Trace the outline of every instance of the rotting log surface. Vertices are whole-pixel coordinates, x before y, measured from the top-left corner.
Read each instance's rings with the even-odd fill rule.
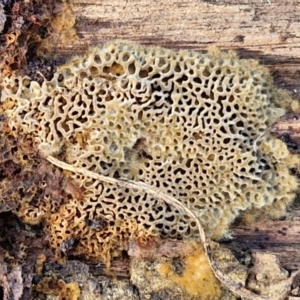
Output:
[[[83,54],[89,47],[115,39],[129,40],[144,44],[167,47],[173,49],[188,49],[202,51],[213,45],[225,50],[236,50],[242,58],[252,58],[259,59],[261,63],[270,68],[277,86],[287,89],[294,97],[300,101],[300,0],[263,0],[172,0],[168,1],[160,0],[96,0],[92,1],[82,0],[69,0],[70,7],[76,18],[77,39],[67,39],[62,42],[54,38],[55,59],[59,62],[67,60],[70,56]],[[289,230],[277,248],[270,241],[277,232],[281,230],[282,225],[279,221],[266,223],[273,233],[264,231],[263,226],[257,232],[258,224],[248,228],[234,228],[235,239],[227,246],[237,250],[262,248],[279,253],[281,260],[286,267],[297,268],[300,264],[300,260],[295,253],[300,246],[300,241],[292,243],[288,237],[290,231],[294,232],[297,227],[293,221],[288,221],[291,225]],[[274,135],[288,142],[291,149],[298,152],[297,129],[298,125],[295,118],[290,118],[293,122],[286,119],[281,120],[271,131]]]
[[[88,47],[115,39],[129,40],[144,44],[167,47],[173,49],[187,49],[205,51],[209,46],[214,45],[226,50],[236,50],[242,58],[252,58],[259,59],[261,63],[270,68],[277,86],[289,90],[295,99],[300,100],[300,0],[270,0],[271,4],[266,0],[209,0],[172,0],[168,1],[160,0],[96,0],[92,1],[82,0],[69,0],[70,6],[76,18],[76,28],[79,39],[62,41],[54,40],[55,54],[57,61],[63,62],[71,56],[83,54]],[[283,266],[290,270],[300,269],[300,214],[295,210],[288,213],[285,221],[260,222],[248,227],[237,226],[233,227],[234,239],[225,245],[236,252],[251,251],[255,250],[272,252],[277,254]],[[290,147],[297,153],[300,135],[296,116],[278,121],[271,131],[277,137],[291,142]],[[112,270],[115,275],[124,278],[129,277],[130,264],[127,260],[112,263]],[[157,255],[165,255],[175,248],[183,253],[186,251],[184,243],[166,241],[159,249]],[[106,271],[103,265],[94,266],[90,265],[90,271],[98,275],[104,275]],[[134,257],[137,253],[133,251],[130,257]]]
[[[290,271],[295,271],[300,269],[300,257],[299,253],[300,245],[300,211],[295,211],[298,216],[294,216],[292,220],[270,221],[259,222],[255,223],[251,226],[234,226],[232,230],[234,238],[230,241],[222,244],[222,246],[230,249],[236,254],[237,258],[241,258],[256,251],[262,252],[273,253],[278,257],[280,262],[283,267]],[[141,247],[141,245],[135,242],[132,242],[128,253],[131,258],[157,259],[163,257],[175,258],[179,256],[185,256],[195,250],[195,245],[180,241],[170,240],[165,240],[154,246],[148,245],[151,249]],[[117,276],[121,278],[125,278],[130,276],[130,266],[127,260],[119,260],[114,262],[111,267],[111,271]],[[105,275],[105,264],[90,264],[90,271],[94,274]]]
[[[254,251],[266,252],[276,254],[280,261],[282,266],[287,269],[292,271],[300,269],[300,257],[299,253],[300,245],[300,220],[284,220],[282,221],[268,221],[255,223],[253,226],[242,226],[233,228],[234,239],[225,246],[236,252],[243,251],[247,251],[256,252]]]
[[[277,122],[274,123],[270,130],[271,134],[285,142],[292,153],[299,153],[300,151],[300,114],[298,113],[289,113],[280,118]]]

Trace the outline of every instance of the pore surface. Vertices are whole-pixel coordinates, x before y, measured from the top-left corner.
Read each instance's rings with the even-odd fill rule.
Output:
[[[251,60],[240,60],[232,53],[223,53],[213,50],[207,54],[185,51],[174,52],[168,49],[144,47],[129,43],[115,42],[90,50],[86,56],[75,58],[58,70],[51,81],[44,81],[42,85],[21,77],[7,79],[3,87],[2,102],[14,103],[7,112],[12,128],[33,135],[38,146],[70,164],[107,176],[145,182],[161,192],[169,194],[181,201],[195,213],[208,233],[214,237],[220,237],[226,233],[228,226],[241,211],[275,204],[283,208],[293,199],[296,181],[289,173],[287,163],[289,153],[283,144],[268,135],[259,136],[285,111],[274,104],[278,102],[276,91],[266,70]],[[32,208],[28,202],[22,210],[22,217],[28,221],[45,219],[46,227],[54,247],[61,247],[63,242],[71,238],[79,241],[74,253],[95,256],[117,247],[125,249],[130,238],[142,236],[164,236],[178,238],[188,238],[197,235],[196,224],[181,212],[161,202],[151,195],[101,182],[78,174],[69,174],[85,191],[82,199],[73,199],[58,207],[52,207],[50,199],[45,199],[44,207]]]

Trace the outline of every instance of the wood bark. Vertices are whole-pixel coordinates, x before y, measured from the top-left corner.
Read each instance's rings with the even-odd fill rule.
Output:
[[[300,244],[300,221],[291,220],[271,221],[259,222],[250,226],[239,226],[233,229],[234,239],[225,246],[236,252],[242,251],[250,253],[258,251],[276,254],[280,261],[282,266],[287,269],[292,271],[300,269],[300,258],[299,254]]]

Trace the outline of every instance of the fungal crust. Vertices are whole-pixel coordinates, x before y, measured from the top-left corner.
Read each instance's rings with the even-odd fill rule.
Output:
[[[228,232],[228,226],[241,212],[264,208],[279,215],[294,198],[297,185],[296,179],[288,171],[299,160],[292,158],[284,144],[265,133],[273,122],[286,112],[280,105],[280,94],[273,84],[268,71],[253,60],[241,60],[233,53],[224,53],[214,49],[205,54],[189,51],[172,51],[167,49],[143,46],[117,41],[90,50],[86,55],[74,58],[59,68],[52,79],[39,84],[27,77],[15,76],[5,78],[2,84],[1,104],[9,118],[10,129],[32,137],[41,153],[53,155],[70,165],[112,178],[143,182],[161,192],[179,200],[197,216],[207,233],[214,238],[220,238]],[[196,223],[185,213],[161,201],[155,195],[95,179],[75,172],[69,172],[65,175],[78,185],[80,196],[71,198],[60,206],[54,206],[46,196],[39,207],[32,207],[27,201],[19,210],[26,221],[33,224],[43,219],[53,247],[60,250],[73,241],[67,252],[106,259],[116,251],[127,249],[129,240],[141,237],[193,238],[198,235]]]

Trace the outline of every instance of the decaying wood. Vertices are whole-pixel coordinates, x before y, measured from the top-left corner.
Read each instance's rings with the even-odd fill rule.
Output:
[[[294,220],[268,221],[258,222],[250,226],[240,225],[232,227],[233,239],[221,244],[225,247],[230,249],[239,256],[243,253],[249,253],[258,251],[272,253],[277,255],[282,266],[289,271],[294,271],[300,269],[300,258],[299,254],[300,242],[300,218],[296,215]],[[185,256],[195,250],[195,245],[181,241],[169,240],[155,242],[144,246],[135,241],[131,242],[128,253],[130,257],[153,259],[159,258],[163,256],[173,258],[179,255]],[[123,261],[113,262],[111,267],[113,272],[120,276],[129,277],[129,268],[127,271]],[[105,265],[99,264],[98,272],[105,275]],[[118,271],[118,267],[122,266]],[[297,211],[299,216],[300,211]]]
[[[285,115],[281,118],[271,127],[270,132],[276,137],[282,140],[286,143],[289,148],[291,152],[296,152],[296,153],[300,152],[300,114],[298,113],[290,113]]]
[[[283,267],[289,270],[296,270],[300,269],[300,258],[299,254],[300,242],[300,221],[289,220],[287,221],[267,221],[255,223],[251,226],[236,226],[233,230],[234,239],[225,245],[227,247],[236,252],[252,252],[257,251],[273,253],[277,255]]]
[[[142,243],[138,241],[131,241],[129,245],[128,254],[131,257],[150,259],[156,259],[162,257],[175,258],[181,256],[186,256],[191,254],[197,249],[198,245],[196,244],[173,240],[165,240],[153,241]]]
[[[130,260],[128,259],[116,259],[112,261],[109,271],[108,272],[106,264],[102,263],[92,263],[88,261],[86,263],[89,267],[89,272],[95,276],[106,276],[111,275],[114,277],[118,278],[123,279],[123,278],[128,279],[130,278]]]

